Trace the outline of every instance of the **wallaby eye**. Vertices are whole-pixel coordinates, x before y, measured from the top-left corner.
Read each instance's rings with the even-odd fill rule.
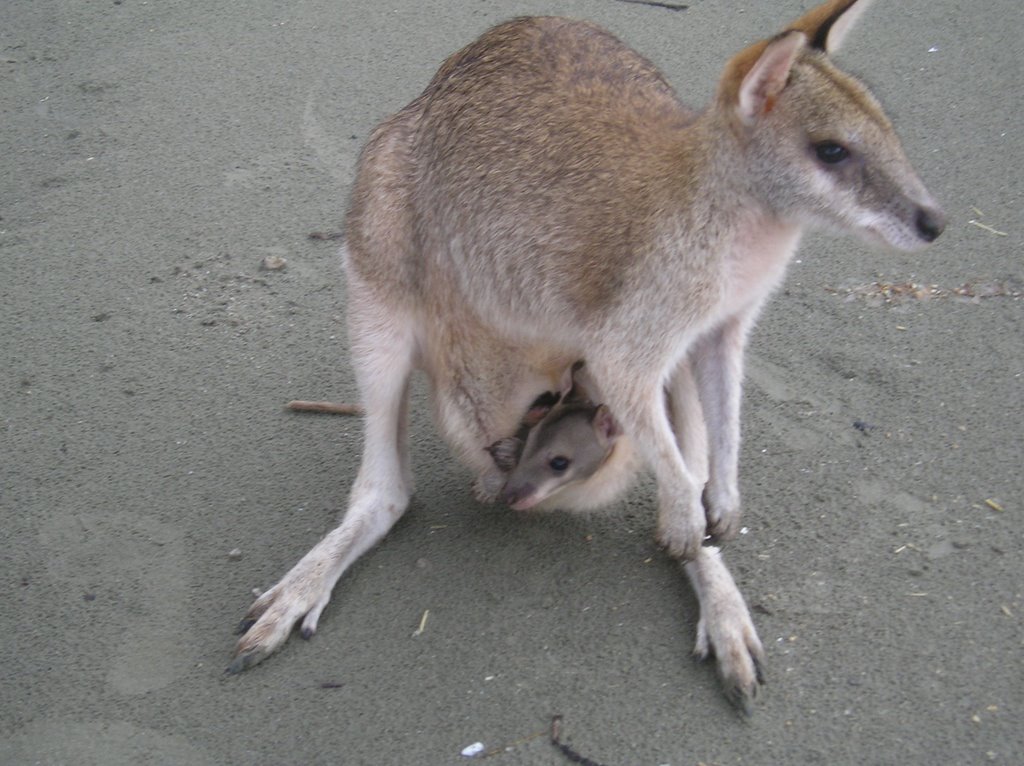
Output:
[[[821,162],[828,164],[836,164],[841,162],[849,157],[849,150],[839,144],[832,141],[824,141],[814,145],[815,154]]]
[[[568,469],[571,460],[563,456],[556,456],[549,461],[549,466],[554,472],[561,473]]]

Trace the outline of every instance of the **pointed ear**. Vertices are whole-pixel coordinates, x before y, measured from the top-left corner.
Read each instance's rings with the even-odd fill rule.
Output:
[[[773,109],[776,99],[785,87],[794,61],[805,43],[806,38],[802,32],[795,31],[786,33],[768,42],[763,51],[743,78],[739,86],[736,105],[737,113],[743,123],[749,126]]]
[[[582,370],[585,364],[583,361],[577,361],[563,373],[560,385],[561,401],[563,402],[571,395],[573,399],[580,400],[586,400],[590,397],[587,389],[581,384],[581,380],[577,373]]]
[[[621,429],[614,419],[609,409],[606,405],[602,404],[597,407],[591,420],[592,425],[599,440],[603,445],[607,446],[613,443],[621,433]]]
[[[813,9],[790,25],[789,29],[802,32],[807,35],[810,47],[828,53],[833,53],[839,49],[849,31],[860,17],[872,0],[833,0]]]

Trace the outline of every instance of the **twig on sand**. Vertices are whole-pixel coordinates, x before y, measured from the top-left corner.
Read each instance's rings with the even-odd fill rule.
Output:
[[[999,230],[980,222],[975,219],[970,219],[968,223],[991,233],[998,236],[1004,237],[1008,236],[1008,233]]]
[[[675,11],[684,11],[690,7],[686,4],[670,2],[665,2],[658,0],[617,0],[620,2],[643,5],[670,10]]]
[[[429,617],[430,611],[431,610],[427,609],[423,613],[419,625],[412,635],[414,637],[422,635],[424,631]]]
[[[567,744],[561,742],[561,731],[562,715],[554,715],[551,722],[550,737],[551,744],[559,750],[569,761],[586,766],[601,766],[601,764],[580,754]]]
[[[305,412],[311,412],[342,415],[363,415],[364,411],[362,407],[356,404],[344,403],[337,403],[325,401],[316,401],[294,400],[287,403],[286,408],[292,411]]]

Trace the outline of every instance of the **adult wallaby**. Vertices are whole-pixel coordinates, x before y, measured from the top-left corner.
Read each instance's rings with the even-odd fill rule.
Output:
[[[700,601],[697,653],[714,651],[729,697],[746,706],[757,689],[763,652],[742,597],[716,551],[701,545],[706,535],[727,540],[739,529],[737,467],[742,356],[747,335],[763,303],[781,279],[805,226],[825,226],[908,251],[939,237],[945,219],[910,166],[888,119],[864,86],[829,61],[867,0],[832,0],[796,20],[781,34],[748,47],[728,62],[712,103],[699,114],[684,107],[653,65],[605,31],[587,23],[555,18],[523,18],[497,26],[445,62],[421,96],[375,129],[361,156],[347,219],[345,262],[352,355],[366,415],[363,462],[342,521],[251,607],[230,670],[242,670],[281,646],[297,621],[308,638],[344,569],[385,535],[407,507],[412,487],[406,444],[407,385],[413,368],[425,368],[434,386],[440,428],[463,459],[479,468],[489,457],[482,447],[515,430],[521,412],[575,360],[582,359],[623,432],[610,461],[589,479],[546,502],[570,508],[605,501],[621,489],[632,470],[631,454],[657,478],[657,539],[682,562]]]

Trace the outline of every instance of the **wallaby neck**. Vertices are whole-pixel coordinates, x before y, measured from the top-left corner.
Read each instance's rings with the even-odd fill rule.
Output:
[[[727,238],[758,222],[770,227],[800,227],[800,223],[775,208],[768,191],[758,188],[751,166],[748,143],[741,128],[717,105],[713,104],[697,116],[677,137],[673,151],[679,179],[683,213],[698,216],[695,224],[711,225],[717,237]]]

